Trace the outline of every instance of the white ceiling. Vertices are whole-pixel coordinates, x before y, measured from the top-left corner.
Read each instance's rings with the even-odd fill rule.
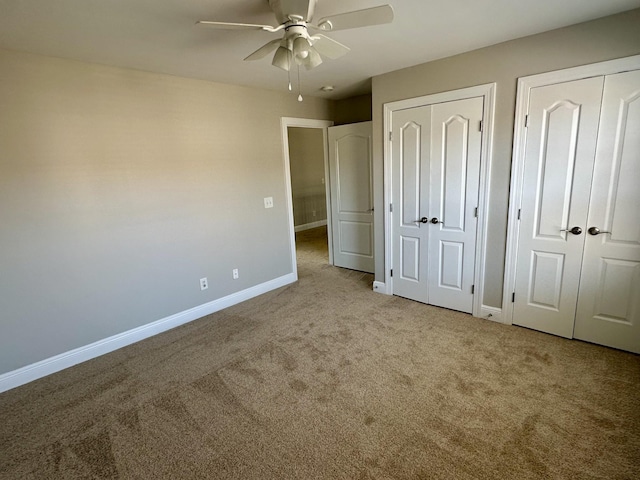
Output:
[[[0,47],[96,63],[282,91],[286,90],[287,74],[270,65],[271,55],[261,61],[245,62],[241,60],[268,41],[277,38],[282,32],[212,30],[194,25],[198,19],[274,25],[275,20],[266,0],[0,0]],[[301,70],[303,94],[338,99],[369,92],[372,76],[528,35],[545,31],[640,7],[640,0],[318,0],[315,18],[390,3],[395,9],[395,21],[391,24],[331,33],[331,37],[349,46],[352,52],[337,60],[328,60],[312,71]],[[320,86],[335,85],[335,91],[330,94],[319,91]]]

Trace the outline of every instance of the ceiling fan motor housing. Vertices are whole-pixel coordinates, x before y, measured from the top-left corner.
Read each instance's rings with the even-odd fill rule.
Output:
[[[279,23],[280,24],[284,24],[290,21],[290,17],[295,16],[302,18],[303,21],[308,22],[313,18],[315,7],[315,0],[268,0],[270,7],[274,12]]]

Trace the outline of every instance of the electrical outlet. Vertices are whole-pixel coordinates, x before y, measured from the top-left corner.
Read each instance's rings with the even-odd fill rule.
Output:
[[[273,197],[265,197],[264,200],[264,207],[267,208],[273,208],[274,204],[273,201]]]
[[[205,290],[208,289],[208,281],[206,277],[200,279],[200,286],[201,290]]]
[[[239,273],[238,269],[233,269],[232,272],[233,279],[238,279],[239,277]]]
[[[312,212],[312,216],[315,217],[316,217],[316,212],[314,209]]]

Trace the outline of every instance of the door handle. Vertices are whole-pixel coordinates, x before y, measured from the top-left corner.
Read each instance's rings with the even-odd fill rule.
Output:
[[[582,232],[582,228],[578,226],[575,226],[570,229],[561,229],[560,231],[564,232],[568,232],[573,234],[574,235],[580,235]]]
[[[602,231],[597,227],[593,226],[588,229],[588,233],[591,235],[595,236],[600,234],[609,233],[613,233],[609,231]]]
[[[444,223],[443,221],[438,220],[438,218],[436,217],[434,217],[429,221],[433,224]]]
[[[427,217],[422,217],[421,219],[414,221],[415,224],[419,226],[420,223],[424,223],[425,225],[429,221]]]

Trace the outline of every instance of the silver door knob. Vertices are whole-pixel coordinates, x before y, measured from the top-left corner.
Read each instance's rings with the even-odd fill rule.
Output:
[[[578,226],[575,226],[570,229],[561,229],[560,231],[572,233],[574,235],[580,235],[582,232],[582,228]]]
[[[595,236],[600,234],[603,233],[612,233],[608,231],[602,231],[597,227],[593,226],[588,229],[588,233],[591,235]]]

